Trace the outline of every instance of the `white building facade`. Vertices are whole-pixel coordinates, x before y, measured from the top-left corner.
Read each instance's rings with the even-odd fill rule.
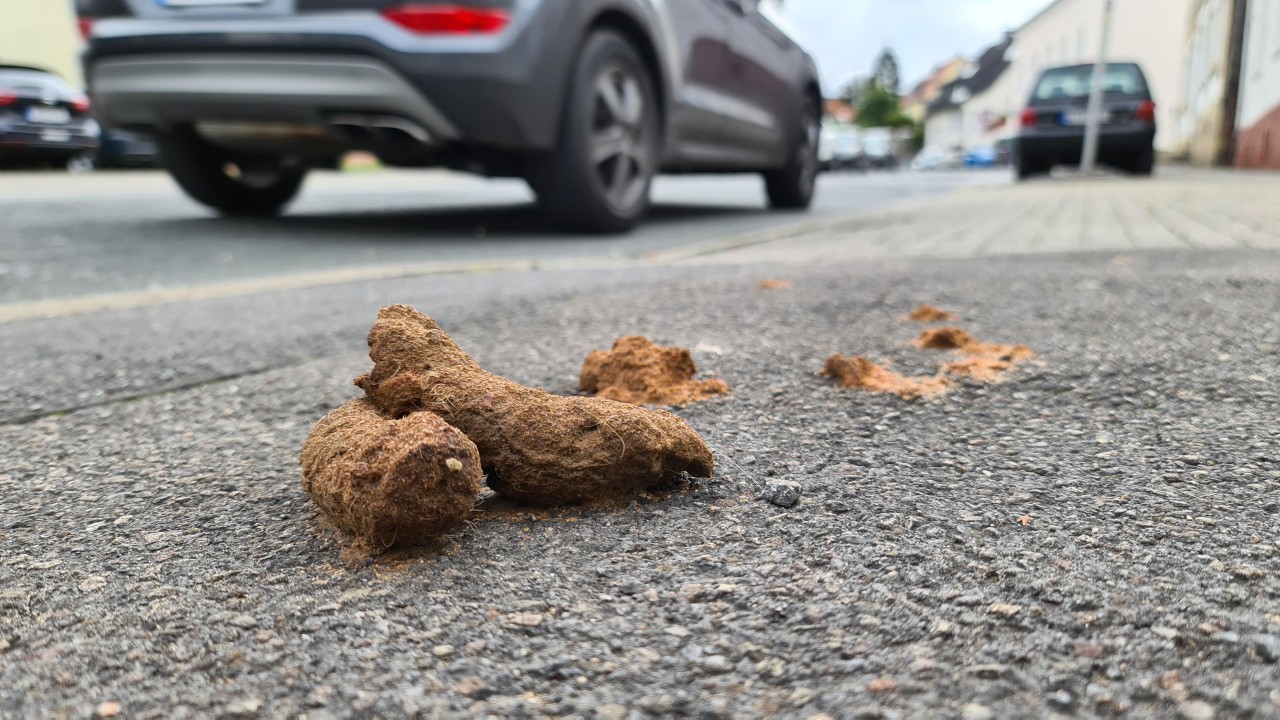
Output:
[[[1280,0],[1251,0],[1249,4],[1239,90],[1240,94],[1237,119],[1236,163],[1239,167],[1280,169]]]
[[[966,149],[994,147],[1001,141],[1012,138],[1018,132],[1018,119],[1022,106],[1026,99],[1016,81],[1015,73],[1010,68],[1001,73],[996,81],[984,90],[975,94],[962,106],[963,120],[963,145]]]
[[[82,83],[79,55],[82,45],[71,0],[0,0],[0,64],[33,66],[53,72],[78,86]]]
[[[945,154],[965,150],[964,117],[959,107],[951,107],[946,109],[930,112],[925,121],[925,138],[926,148],[931,152]]]

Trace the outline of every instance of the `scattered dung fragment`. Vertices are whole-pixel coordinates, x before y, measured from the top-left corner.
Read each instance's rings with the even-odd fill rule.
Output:
[[[827,360],[824,369],[825,375],[839,381],[845,388],[862,390],[875,393],[893,393],[905,399],[911,399],[945,393],[951,382],[944,377],[905,377],[882,367],[861,356],[850,358],[837,353]]]
[[[913,344],[921,349],[953,350],[965,355],[964,359],[942,365],[943,372],[950,375],[969,378],[982,383],[995,383],[1000,381],[1005,373],[1021,362],[1035,357],[1034,352],[1024,345],[1009,345],[979,342],[963,329],[952,327],[945,327],[926,330]]]
[[[924,304],[912,311],[908,316],[909,321],[926,323],[933,322],[954,321],[956,318],[955,314],[938,308],[932,305]]]
[[[953,362],[944,364],[942,369],[945,374],[961,377],[967,377],[981,383],[995,383],[1000,381],[1005,373],[1013,367],[1014,363],[1010,361],[987,357],[976,356]]]
[[[638,405],[684,405],[728,392],[728,386],[721,380],[694,381],[696,367],[688,349],[657,346],[643,336],[627,336],[616,341],[611,351],[593,351],[586,359],[580,371],[580,388],[603,398]]]
[[[1010,345],[979,342],[966,331],[956,327],[942,327],[924,331],[913,344],[920,349],[949,350],[956,350],[967,356],[984,357],[1007,361],[1014,364],[1035,357],[1035,353],[1025,345]]]
[[[758,287],[762,290],[768,291],[786,289],[792,286],[792,281],[781,279],[765,279],[758,282]]]
[[[479,453],[473,443],[459,430],[431,412],[416,412],[395,420],[379,412],[369,399],[355,399],[323,417],[312,430],[302,449],[303,488],[340,529],[352,533],[367,550],[377,552],[396,546],[421,544],[448,531],[471,513],[483,480]]]
[[[942,327],[924,331],[913,344],[922,349],[949,350],[954,350],[971,345],[974,341],[967,331],[955,327]]]
[[[535,505],[553,505],[595,501],[615,501],[687,474],[708,478],[713,472],[713,455],[702,439],[677,416],[603,398],[561,397],[523,386],[483,370],[431,318],[405,305],[383,308],[368,337],[373,370],[355,380],[377,407],[396,418],[418,410],[431,410],[462,431],[476,444],[491,487],[508,498]]]

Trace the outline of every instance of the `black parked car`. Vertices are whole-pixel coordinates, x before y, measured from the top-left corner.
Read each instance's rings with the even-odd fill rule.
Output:
[[[358,0],[76,0],[92,35],[85,59],[90,90],[104,124],[154,135],[167,169],[190,196],[227,214],[275,214],[296,195],[309,168],[330,167],[348,150],[371,150],[387,165],[438,166],[527,179],[546,210],[563,224],[592,232],[630,229],[646,210],[651,179],[658,172],[762,172],[774,207],[808,207],[814,189],[822,98],[813,61],[775,21],[778,4],[769,0],[458,0],[447,3]]]
[[[1028,104],[1021,117],[1021,128],[1014,142],[1014,152],[1019,179],[1047,173],[1056,165],[1078,165],[1081,160],[1094,65],[1077,65],[1048,69],[1040,76]],[[1104,99],[1098,158],[1100,163],[1140,175],[1152,175],[1154,163],[1154,139],[1156,132],[1156,108],[1143,72],[1135,63],[1110,63],[1107,67],[1103,80]]]
[[[64,165],[96,151],[99,143],[99,126],[90,115],[88,98],[56,75],[37,68],[0,64],[0,165]]]

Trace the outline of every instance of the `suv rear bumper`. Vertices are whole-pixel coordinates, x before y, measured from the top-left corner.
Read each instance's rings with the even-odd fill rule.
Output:
[[[381,61],[355,56],[296,55],[172,55],[109,57],[93,65],[91,79],[99,117],[112,126],[153,127],[200,121],[228,121],[292,123],[321,127],[332,124],[335,117],[357,113],[404,118],[421,127],[434,140],[459,140],[458,129],[410,84]]]
[[[1050,130],[1041,130],[1017,136],[1014,141],[1014,153],[1021,158],[1034,158],[1041,162],[1065,165],[1078,164],[1083,153],[1084,131],[1080,128],[1061,128]],[[1112,159],[1129,159],[1153,148],[1155,127],[1147,127],[1103,128],[1100,134],[1099,147],[1099,156],[1105,162]]]
[[[363,113],[400,117],[424,128],[436,140],[514,150],[550,150],[556,145],[562,104],[577,44],[564,39],[580,37],[587,18],[583,5],[572,0],[523,0],[508,29],[496,37],[421,37],[403,30],[373,12],[310,13],[285,17],[206,20],[123,18],[99,21],[84,60],[90,93],[107,124],[145,131],[194,120],[248,121],[321,124],[330,114]]]

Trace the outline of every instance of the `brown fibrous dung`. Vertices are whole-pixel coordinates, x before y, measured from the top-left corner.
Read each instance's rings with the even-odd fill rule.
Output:
[[[373,370],[355,381],[381,411],[397,418],[422,409],[434,412],[462,431],[476,444],[491,488],[514,500],[540,506],[621,499],[679,477],[681,473],[707,478],[713,473],[713,455],[701,438],[676,415],[601,398],[555,396],[487,372],[449,337],[431,318],[405,305],[383,308],[368,337]]]
[[[369,400],[362,398],[347,403],[322,418],[309,434],[301,453],[304,490],[337,527],[354,535],[362,548],[376,552],[393,547],[421,544],[445,533],[470,515],[483,481],[479,452],[469,438],[435,414],[421,411],[396,419],[381,413]]]

